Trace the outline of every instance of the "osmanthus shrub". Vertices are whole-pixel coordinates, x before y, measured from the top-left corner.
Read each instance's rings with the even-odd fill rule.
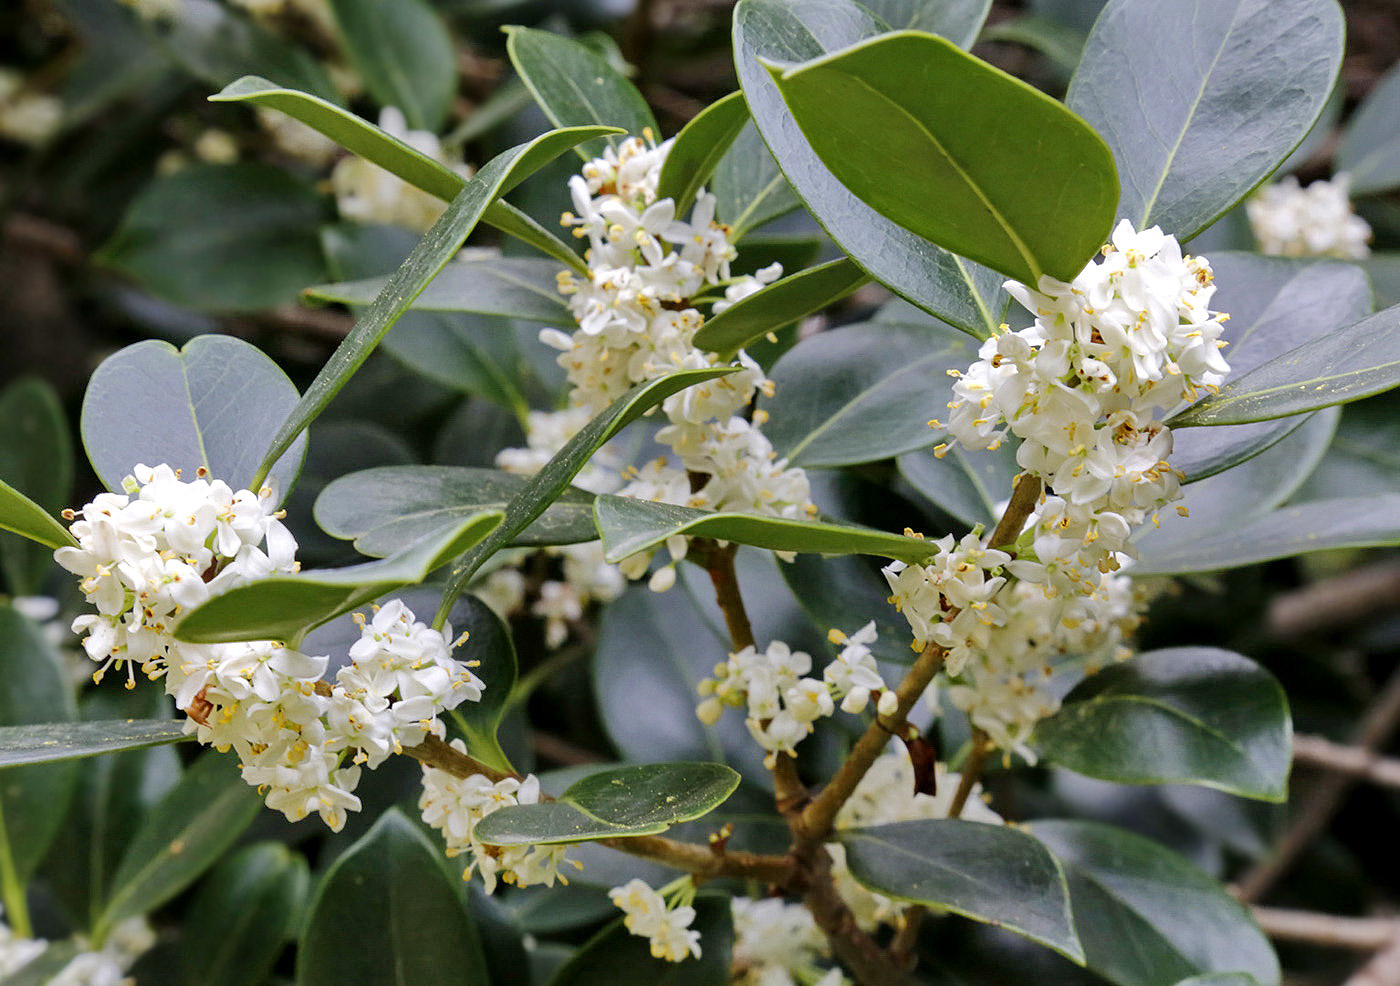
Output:
[[[1342,15],[1333,0],[1110,0],[1092,29],[1063,103],[968,54],[987,4],[928,4],[918,15],[844,0],[740,0],[733,16],[738,91],[664,141],[640,93],[596,50],[540,29],[510,28],[509,58],[553,130],[497,155],[469,175],[405,129],[440,125],[445,103],[426,88],[374,95],[418,101],[374,126],[314,92],[250,75],[212,97],[286,115],[349,150],[365,184],[392,174],[416,190],[388,219],[427,230],[392,276],[316,285],[313,295],[357,307],[357,324],[303,393],[254,347],[226,336],[136,344],[109,357],[91,377],[80,426],[92,467],[110,491],[56,519],[71,479],[0,486],[0,525],[51,550],[85,602],[73,625],[97,681],[138,695],[89,703],[83,721],[39,631],[7,606],[0,648],[7,683],[0,800],[1,969],[25,982],[115,982],[152,938],[143,916],[198,883],[183,940],[233,981],[259,982],[294,933],[298,983],[523,983],[525,957],[511,919],[480,891],[540,896],[537,932],[613,918],[573,950],[534,950],[551,983],[940,983],[939,929],[965,919],[994,926],[1121,986],[1216,982],[1277,986],[1279,964],[1247,911],[1210,877],[1154,841],[1095,821],[1030,817],[981,789],[982,771],[1052,765],[1116,784],[1198,785],[1265,802],[1285,799],[1292,732],[1284,693],[1266,670],[1213,642],[1137,654],[1132,640],[1164,578],[1334,547],[1400,543],[1400,494],[1285,504],[1330,443],[1338,406],[1400,385],[1400,307],[1374,312],[1366,277],[1350,263],[1366,240],[1339,186],[1275,187],[1248,205],[1262,245],[1292,258],[1196,250],[1188,242],[1251,195],[1298,148],[1326,106],[1342,59]],[[346,568],[303,569],[284,519],[310,426],[407,312],[516,315],[537,323],[564,380],[552,411],[508,399],[527,436],[485,468],[393,465],[335,477],[315,501],[317,523],[369,558]],[[507,614],[528,606],[554,649],[599,605],[598,708],[625,763],[542,778],[515,767],[502,728],[520,701]],[[84,797],[158,790],[110,809],[131,825],[114,860],[92,860],[92,894],[71,938],[40,933],[27,892],[83,769]],[[890,514],[881,530],[822,514],[822,470],[887,461],[937,508],[942,528]],[[226,855],[259,807],[363,833],[322,872],[303,915],[307,864],[276,842]],[[782,580],[831,644],[756,635],[745,593]],[[774,334],[874,281],[899,295],[865,322],[773,347]],[[562,238],[505,201],[523,180],[573,153]],[[829,237],[827,260],[790,270],[755,229],[804,207]],[[373,773],[410,757],[422,764],[415,794],[369,797]],[[682,597],[698,590],[685,562],[708,574],[725,640]],[[518,241],[509,256],[461,251],[482,222]],[[404,58],[368,29],[354,36],[362,65]],[[184,739],[212,747],[183,774],[162,746]],[[1384,183],[1364,145],[1384,141],[1357,124],[1358,175]],[[37,556],[10,552],[6,579],[28,586]],[[14,392],[5,414],[41,414],[42,395]],[[526,594],[528,566],[543,557],[553,574]],[[851,562],[858,554],[883,559],[882,576]],[[179,714],[155,716],[162,689]]]

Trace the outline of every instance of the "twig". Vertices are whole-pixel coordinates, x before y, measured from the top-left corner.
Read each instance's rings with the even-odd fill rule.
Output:
[[[1042,484],[1039,478],[1029,473],[1023,473],[1017,478],[1012,496],[1004,513],[988,541],[988,547],[997,548],[1016,542],[1027,519],[1034,510],[1042,490]]]
[[[600,763],[605,759],[593,751],[582,748],[556,735],[536,729],[531,731],[531,742],[536,752],[542,759],[566,766],[576,766]]]
[[[1400,929],[1400,919],[1375,917],[1346,917],[1303,911],[1255,906],[1251,908],[1252,916],[1266,935],[1275,940],[1303,943],[1369,952],[1383,948],[1393,941]]]
[[[405,748],[403,752],[424,764],[460,778],[482,775],[495,782],[510,778],[519,779],[519,775],[495,769],[456,749],[438,737],[428,736],[419,745]]]
[[[1345,981],[1344,986],[1400,986],[1400,932],[1393,936],[1388,944],[1373,955],[1371,959],[1355,973]]]
[[[803,899],[818,926],[827,935],[836,956],[855,976],[859,986],[904,986],[909,981],[906,975],[872,938],[858,927],[853,915],[836,890],[831,873],[831,859],[824,846],[808,844],[797,857],[801,872],[808,879]]]
[[[959,783],[948,811],[948,818],[958,818],[964,809],[973,789],[976,785],[993,747],[987,734],[981,729],[973,728],[969,753],[960,773]]]
[[[1386,562],[1365,566],[1278,596],[1269,607],[1267,623],[1272,634],[1284,638],[1353,625],[1361,620],[1393,610],[1400,605],[1400,563]]]
[[[1373,751],[1337,743],[1323,737],[1307,735],[1296,735],[1293,749],[1295,763],[1343,773],[1358,779],[1384,786],[1400,788],[1400,759],[1384,757]]]
[[[1253,902],[1260,900],[1292,865],[1305,848],[1324,831],[1347,793],[1357,781],[1352,775],[1330,772],[1324,776],[1310,793],[1310,798],[1285,833],[1271,858],[1252,868],[1239,882],[1238,895],[1242,901]],[[1392,674],[1375,702],[1358,725],[1353,745],[1365,752],[1373,752],[1388,739],[1400,722],[1400,670]]]

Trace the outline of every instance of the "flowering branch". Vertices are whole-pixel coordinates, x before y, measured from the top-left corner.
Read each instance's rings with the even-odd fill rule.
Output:
[[[956,818],[960,816],[981,774],[987,760],[994,747],[986,732],[974,727],[972,735],[969,753],[961,769],[958,787],[948,811],[948,818]]]

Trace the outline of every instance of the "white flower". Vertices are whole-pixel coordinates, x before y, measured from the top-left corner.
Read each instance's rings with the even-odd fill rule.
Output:
[[[1370,253],[1371,229],[1365,220],[1354,214],[1349,198],[1350,176],[1338,173],[1331,181],[1317,180],[1303,189],[1294,175],[1287,176],[1277,183],[1261,189],[1246,202],[1246,210],[1256,239],[1263,253],[1295,257],[1328,256],[1344,259],[1366,259]]]
[[[827,938],[817,926],[810,910],[802,904],[789,903],[779,898],[756,899],[736,896],[731,903],[735,930],[734,963],[743,973],[736,983],[746,986],[794,986],[824,974],[818,965],[819,960],[829,957],[830,950]]]
[[[690,928],[697,912],[689,905],[669,908],[661,895],[640,879],[634,879],[609,891],[609,896],[615,905],[624,912],[624,925],[632,935],[649,939],[652,957],[672,962],[680,962],[693,956],[699,959],[701,952],[699,932]]]
[[[338,162],[331,174],[331,184],[342,216],[351,220],[399,225],[421,232],[426,231],[446,209],[446,203],[406,182],[362,157],[347,157]],[[383,107],[378,123],[381,129],[419,152],[444,164],[464,177],[471,177],[471,170],[446,154],[436,136],[429,132],[409,130],[403,112],[394,107]]]

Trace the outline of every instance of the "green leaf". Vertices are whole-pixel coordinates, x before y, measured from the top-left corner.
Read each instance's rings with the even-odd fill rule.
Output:
[[[731,373],[735,368],[726,366],[677,371],[636,386],[617,399],[582,429],[516,493],[505,510],[505,521],[454,567],[439,615],[443,615],[453,599],[463,591],[482,564],[501,548],[512,543],[543,514],[563,492],[596,451],[627,425],[673,394],[694,384]]]
[[[1324,550],[1400,545],[1400,493],[1309,501],[1276,510],[1233,527],[1192,539],[1183,538],[1169,548],[1164,547],[1133,566],[1133,576],[1177,574],[1222,570]]]
[[[1037,726],[1031,743],[1047,761],[1102,780],[1131,784],[1195,783],[1245,797],[1278,802],[1285,800],[1291,757],[1292,732],[1286,697],[1273,676],[1243,656],[1216,648],[1184,647],[1152,651],[1089,676],[1068,694],[1060,711]]]
[[[981,35],[981,41],[1023,45],[1046,57],[1061,80],[1067,81],[1071,77],[1081,58],[1086,36],[1078,30],[1055,20],[1032,14],[990,25]]]
[[[328,99],[338,100],[337,91],[325,68],[308,50],[263,27],[245,15],[213,0],[190,0],[181,4],[179,16],[173,19],[161,49],[194,76],[214,86],[224,86],[240,76],[254,74],[279,79],[287,86],[302,89]]]
[[[1012,440],[1004,442],[998,450],[969,450],[958,447],[950,448],[941,459],[926,451],[900,455],[897,464],[901,476],[918,492],[939,508],[970,527],[978,524],[995,525],[1000,515],[998,507],[1009,499],[1015,476],[1021,471],[1016,459],[1017,444]]]
[[[181,722],[170,720],[125,720],[79,722],[55,722],[0,728],[0,767],[24,764],[49,763],[84,758],[184,741],[193,737],[184,732]]]
[[[440,847],[434,847],[418,827],[397,809],[391,810],[330,868],[318,887],[297,952],[297,986],[476,986],[487,984],[480,943],[456,878],[447,872]]]
[[[94,938],[100,942],[117,923],[130,917],[151,912],[194,882],[211,865],[217,861],[250,824],[262,805],[259,795],[240,776],[235,758],[212,751],[203,754],[146,818],[130,844],[112,880],[112,890],[94,930]]]
[[[1069,896],[1061,866],[1037,839],[1012,827],[952,819],[910,821],[838,832],[852,874],[869,889],[896,899],[924,905],[1006,928],[1081,962],[1084,955],[1071,920]]]
[[[181,470],[187,481],[192,481],[201,467],[234,489],[251,488],[257,470],[281,424],[298,400],[296,389],[280,368],[257,348],[232,336],[198,336],[179,350],[160,340],[148,340],[126,347],[104,360],[89,380],[81,414],[82,439],[95,473],[110,490],[121,491],[121,482],[138,463],[153,466],[164,463]],[[284,457],[270,475],[282,496],[293,486],[304,456],[305,438],[297,438],[292,454]]]
[[[789,276],[766,286],[707,320],[694,337],[694,345],[702,350],[730,354],[776,330],[818,311],[850,294],[870,280],[869,276],[850,259],[842,258]]]
[[[734,92],[711,104],[690,120],[676,137],[662,167],[658,184],[657,199],[671,198],[675,203],[675,213],[679,218],[687,215],[698,191],[707,181],[749,121],[748,109],[741,92]]]
[[[1334,161],[1334,171],[1347,173],[1351,179],[1351,192],[1356,195],[1368,195],[1387,191],[1400,184],[1400,134],[1393,123],[1400,113],[1400,67],[1392,67],[1378,82],[1351,118],[1346,127]]]
[[[823,556],[799,554],[790,562],[778,562],[777,569],[814,627],[822,629],[838,628],[850,634],[863,625],[862,620],[875,622],[878,638],[869,648],[880,661],[908,665],[917,655],[910,648],[910,632],[907,620],[888,603],[889,591],[877,565],[857,556]]]
[[[295,929],[308,891],[309,877],[306,859],[281,844],[264,842],[248,846],[219,864],[203,882],[189,910],[189,923],[181,942],[181,958],[188,982],[205,986],[257,986],[265,980]]]
[[[331,0],[330,4],[350,62],[379,106],[400,108],[410,129],[436,132],[445,121],[457,89],[456,54],[446,25],[431,6],[421,0]]]
[[[247,102],[281,111],[306,124],[349,150],[443,201],[451,202],[467,184],[467,179],[361,118],[309,93],[282,87],[257,76],[248,76],[237,80],[209,99],[214,102]],[[480,219],[499,230],[520,239],[565,264],[581,271],[585,270],[583,262],[570,248],[528,216],[503,201],[495,201],[488,206]]]
[[[675,824],[703,817],[724,802],[739,785],[740,775],[722,763],[690,762],[628,766],[594,773],[571,785],[556,801],[502,808],[481,820],[475,832],[487,845],[520,845],[569,843],[604,838],[660,834]]]
[[[97,255],[98,261],[127,275],[152,294],[180,306],[211,312],[250,312],[294,301],[300,290],[327,277],[315,230],[328,217],[327,202],[309,183],[280,167],[249,162],[232,164],[195,164],[152,180],[131,203],[117,231]]]
[[[782,173],[754,123],[750,120],[741,130],[715,169],[711,191],[716,195],[716,216],[731,227],[731,240],[737,243],[744,241],[751,231],[799,207],[801,201]]]
[[[1087,968],[1118,986],[1163,986],[1205,972],[1246,972],[1265,986],[1277,986],[1280,976],[1278,964],[1269,944],[1243,905],[1230,897],[1214,879],[1154,841],[1098,822],[1067,821],[1036,821],[1029,828],[1062,863],[1068,880],[1075,925],[1084,949]]]
[[[595,517],[608,562],[615,562],[661,545],[670,537],[681,534],[691,537],[705,537],[779,551],[831,554],[867,554],[913,562],[924,562],[934,553],[930,541],[847,524],[800,520],[733,512],[717,512],[615,495],[602,495],[595,500]]]
[[[1344,31],[1342,12],[1333,0],[1114,0],[1095,22],[1066,98],[1067,105],[1096,129],[1113,149],[1123,190],[1119,211],[1139,229],[1155,224],[1184,242],[1209,225],[1272,173],[1304,138],[1326,102],[1341,65]]]
[[[1298,500],[1314,500],[1395,492],[1395,477],[1400,474],[1400,415],[1397,411],[1396,395],[1392,394],[1341,407],[1341,418],[1331,444],[1298,493]]]
[[[776,63],[805,62],[888,31],[888,25],[852,0],[740,0],[734,15],[734,45],[736,66],[752,116],[788,181],[841,249],[875,278],[914,303],[963,330],[983,339],[996,330],[1007,302],[999,274],[950,253],[926,239],[904,229],[852,195],[823,164],[793,120],[780,92],[759,58]]]
[[[340,390],[416,298],[457,253],[490,203],[567,149],[597,134],[601,128],[583,128],[552,131],[495,156],[468,182],[375,299],[308,388],[304,396],[282,426],[262,467],[263,472],[270,468]]]
[[[648,129],[659,139],[659,130],[649,107],[637,89],[618,72],[606,58],[576,41],[545,31],[522,27],[509,27],[507,50],[512,63],[545,115],[558,127],[595,125],[620,128],[628,134],[640,136]],[[576,151],[585,161],[599,156],[605,143],[617,146],[620,137],[576,146]]]
[[[545,259],[491,257],[449,263],[412,303],[409,309],[418,311],[467,312],[520,318],[547,324],[572,326],[576,324],[557,288],[558,263]],[[371,304],[389,281],[389,277],[374,277],[355,281],[311,286],[303,294],[315,301],[360,305]]]
[[[693,904],[697,914],[690,927],[701,934],[701,956],[676,963],[653,958],[647,939],[631,934],[624,926],[622,918],[615,920],[580,948],[549,980],[549,986],[617,986],[621,983],[645,983],[649,986],[726,986],[730,982],[734,935],[729,894],[704,892],[697,895]]]
[[[1259,986],[1259,981],[1247,973],[1217,973],[1191,977],[1187,979],[1180,980],[1175,986]]]
[[[939,35],[948,39],[961,48],[968,49],[976,42],[992,5],[990,0],[871,0],[863,5],[897,31],[916,30]]]
[[[23,378],[7,386],[0,394],[0,527],[39,543],[0,537],[0,564],[11,595],[36,595],[54,564],[50,548],[73,543],[67,532],[59,533],[61,527],[53,517],[67,505],[73,483],[73,450],[69,427],[53,386],[37,378]],[[25,489],[28,496],[16,492]]]
[[[66,815],[77,776],[75,765],[38,765],[14,767],[0,771],[0,877],[8,896],[13,876],[21,888],[40,863]],[[73,720],[75,716],[71,688],[60,667],[59,658],[38,627],[6,604],[0,604],[0,676],[7,684],[0,692],[0,727],[32,728],[31,724]]]
[[[460,522],[461,518],[483,511],[504,511],[529,482],[528,477],[491,469],[439,466],[389,466],[352,473],[330,483],[316,501],[315,516],[317,523],[333,537],[355,540],[355,548],[363,554],[381,557]],[[510,544],[535,546],[566,544],[592,540],[598,537],[592,515],[593,495],[567,486],[559,497],[549,503],[541,515],[513,538]]]
[[[1109,236],[1119,196],[1112,152],[1088,125],[1048,95],[968,54],[943,37],[919,32],[899,32],[867,41],[786,70],[770,69],[797,123],[822,162],[853,193],[894,223],[940,246],[1034,286],[1044,274],[1071,281]],[[1028,170],[1020,156],[1005,153],[1013,145],[1037,162]],[[898,160],[898,168],[871,170],[871,161]]]
[[[1173,428],[1225,424],[1239,424],[1289,416],[1370,396],[1400,385],[1400,306],[1395,306],[1290,350],[1225,385],[1221,389],[1167,420]]]
[[[481,600],[469,594],[462,597],[452,611],[453,632],[468,632],[468,641],[458,655],[460,659],[481,662],[476,671],[486,684],[480,701],[464,703],[450,713],[451,721],[467,745],[468,753],[492,767],[508,771],[514,769],[498,738],[502,720],[510,708],[517,679],[517,657],[509,627]]]
[[[933,444],[941,437],[929,424],[931,419],[946,418],[954,381],[945,371],[966,366],[976,358],[976,344],[964,333],[932,319],[927,325],[874,321],[823,332],[802,341],[779,359],[770,373],[776,388],[772,397],[763,399],[761,406],[770,416],[763,429],[777,451],[795,465],[810,468],[840,466],[879,460]]]
[[[249,640],[297,641],[306,631],[396,589],[423,582],[431,573],[482,540],[500,525],[504,514],[495,510],[475,513],[387,558],[343,568],[305,571],[289,575],[271,576],[233,589],[186,613],[174,629],[178,639],[201,643],[219,643]]]

